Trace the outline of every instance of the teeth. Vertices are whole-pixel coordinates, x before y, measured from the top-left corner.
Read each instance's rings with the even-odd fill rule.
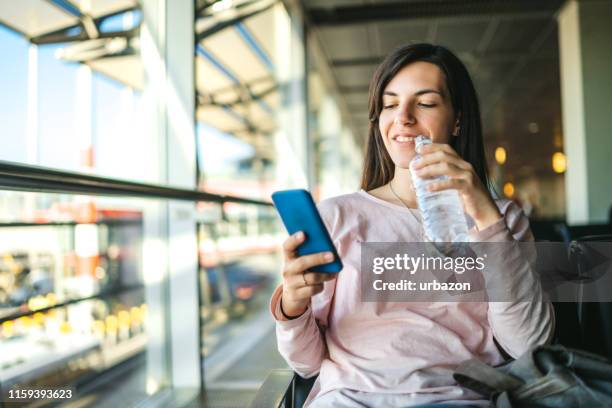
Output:
[[[410,142],[414,141],[414,139],[413,137],[403,136],[398,136],[397,138],[396,136],[396,141],[401,142]]]

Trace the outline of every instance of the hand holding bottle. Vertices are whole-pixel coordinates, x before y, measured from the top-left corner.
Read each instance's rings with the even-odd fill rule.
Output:
[[[429,193],[451,189],[457,190],[461,199],[464,211],[475,221],[478,230],[484,229],[496,222],[501,216],[497,207],[488,191],[479,178],[471,164],[461,158],[449,144],[432,143],[423,145],[417,152],[421,157],[411,163],[411,171],[419,177],[425,179],[446,176],[446,179],[432,181],[426,186]]]

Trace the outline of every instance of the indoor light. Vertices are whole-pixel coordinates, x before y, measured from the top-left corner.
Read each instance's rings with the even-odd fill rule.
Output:
[[[497,147],[495,151],[495,159],[497,162],[497,163],[501,165],[505,163],[507,156],[505,148],[501,147]]]
[[[509,182],[506,182],[503,187],[503,191],[506,196],[506,197],[510,198],[514,195],[515,189],[513,183]]]
[[[555,172],[560,174],[565,172],[566,170],[566,157],[564,153],[560,152],[555,152],[552,157],[552,167]]]

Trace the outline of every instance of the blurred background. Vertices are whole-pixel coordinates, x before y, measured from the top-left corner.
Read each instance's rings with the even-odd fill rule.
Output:
[[[286,367],[276,350],[274,326],[266,304],[279,279],[281,260],[278,248],[286,235],[270,203],[270,193],[283,188],[309,188],[317,200],[358,190],[367,128],[368,84],[376,67],[390,50],[408,42],[429,42],[450,47],[469,68],[480,98],[487,158],[497,194],[517,201],[529,216],[537,239],[564,241],[611,230],[612,96],[612,1],[604,0],[42,0],[0,1],[0,388],[3,392],[17,385],[76,387],[76,397],[60,406],[185,406],[238,407],[247,406],[271,369]]]

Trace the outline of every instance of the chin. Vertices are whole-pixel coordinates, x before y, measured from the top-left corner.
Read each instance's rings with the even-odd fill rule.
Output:
[[[404,154],[398,154],[391,156],[392,160],[397,167],[405,169],[409,169],[409,166],[416,154],[414,152],[411,154],[406,154],[406,152],[401,152]]]
[[[412,160],[412,156],[411,158],[403,158],[395,160],[393,160],[395,166],[404,169],[409,169],[410,164]]]

